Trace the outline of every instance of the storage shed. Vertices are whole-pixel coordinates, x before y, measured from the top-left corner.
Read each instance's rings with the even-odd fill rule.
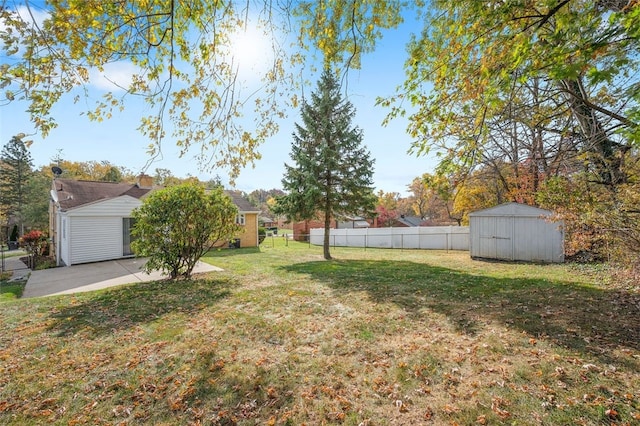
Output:
[[[470,226],[470,254],[473,259],[492,259],[552,263],[564,263],[564,227],[562,221],[551,221],[553,212],[519,203],[507,203],[495,207],[477,211],[469,214]]]

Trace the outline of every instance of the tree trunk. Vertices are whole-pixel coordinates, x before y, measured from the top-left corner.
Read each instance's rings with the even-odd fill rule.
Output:
[[[592,155],[592,163],[600,179],[600,183],[614,187],[626,181],[626,177],[622,169],[622,157],[626,151],[624,147],[609,138],[607,133],[599,119],[594,108],[589,104],[582,82],[578,79],[564,79],[560,83],[566,94],[569,104],[569,108],[578,122],[581,133],[587,145],[584,150]]]
[[[324,225],[324,234],[323,249],[324,259],[328,260],[332,259],[330,252],[330,237],[331,221],[331,217],[327,214],[325,214]]]

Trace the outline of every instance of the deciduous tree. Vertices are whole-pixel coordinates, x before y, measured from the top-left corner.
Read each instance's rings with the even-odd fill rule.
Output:
[[[527,127],[536,131],[555,132],[565,141],[571,141],[583,154],[583,160],[595,179],[601,184],[613,186],[626,181],[623,164],[630,146],[640,142],[639,83],[636,76],[639,70],[640,4],[632,2],[621,8],[622,3],[595,0],[508,2],[480,2],[469,0],[460,2],[431,1],[425,31],[411,42],[403,99],[409,99],[418,110],[410,116],[410,133],[418,139],[414,147],[418,154],[439,148],[446,158],[469,170],[477,162],[490,140],[489,127],[494,122],[508,126],[525,118]],[[521,106],[532,99],[536,103],[520,111],[535,112],[526,116],[509,114],[514,101]],[[522,99],[523,88],[534,89],[536,82],[541,82],[546,93],[538,97],[531,93]],[[399,105],[392,113],[404,113]]]
[[[107,181],[114,182],[134,182],[137,176],[131,171],[124,167],[114,165],[108,161],[76,161],[64,160],[60,154],[47,166],[41,167],[41,172],[52,180],[54,176],[50,167],[57,166],[63,171],[60,177],[78,180]]]
[[[29,194],[22,209],[22,217],[26,226],[31,229],[35,228],[44,231],[48,234],[49,226],[49,208],[50,200],[51,178],[40,171],[36,170],[30,177],[27,182],[26,191]]]
[[[394,222],[398,218],[398,214],[396,210],[389,210],[383,205],[379,205],[376,207],[376,211],[378,226],[383,227],[389,227],[393,226]]]
[[[318,83],[317,90],[311,94],[310,103],[304,102],[301,111],[302,124],[296,124],[293,139],[291,155],[292,165],[285,164],[285,175],[282,181],[283,187],[289,194],[277,198],[276,213],[283,213],[293,220],[302,220],[320,218],[324,221],[324,259],[331,259],[329,243],[331,221],[345,215],[354,215],[373,211],[376,198],[373,192],[372,181],[374,160],[370,158],[370,154],[362,144],[363,134],[359,128],[351,125],[355,112],[352,104],[342,98],[336,76],[326,68]]]
[[[160,270],[168,273],[172,280],[180,276],[189,278],[197,262],[204,254],[218,243],[228,241],[240,230],[235,221],[237,210],[230,197],[223,192],[222,188],[215,188],[206,192],[201,185],[186,183],[151,192],[144,200],[142,205],[132,213],[135,223],[132,234],[135,239],[131,244],[136,255],[150,257],[145,266],[145,271]]]
[[[422,178],[416,176],[408,187],[412,194],[410,198],[414,212],[423,219],[428,218],[429,199],[432,193],[427,187],[425,183]]]

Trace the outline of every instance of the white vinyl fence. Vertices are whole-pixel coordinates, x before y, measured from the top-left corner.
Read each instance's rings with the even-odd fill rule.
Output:
[[[409,249],[459,250],[469,251],[469,227],[463,226],[434,226],[430,227],[388,228],[330,229],[330,245],[340,247],[392,248]],[[310,229],[310,243],[316,245],[323,245],[324,229]]]

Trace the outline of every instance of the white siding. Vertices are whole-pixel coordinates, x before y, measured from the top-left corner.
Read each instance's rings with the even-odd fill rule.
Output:
[[[85,205],[68,211],[68,215],[76,217],[79,216],[104,217],[108,216],[129,217],[131,216],[131,212],[142,204],[140,200],[129,196],[121,196],[119,197]]]
[[[131,216],[133,210],[141,205],[141,200],[128,196],[121,196],[116,198],[101,201],[86,205],[60,213],[63,222],[67,222],[62,226],[60,238],[60,255],[62,262],[67,265],[123,258],[123,249],[122,218]]]
[[[70,260],[69,265],[74,264],[121,258],[123,245],[122,232],[122,219],[119,217],[73,217],[70,221],[70,226],[68,230],[70,233]]]
[[[478,258],[556,263],[564,261],[564,244],[563,223],[551,221],[552,212],[516,203],[510,203],[492,208],[470,213],[470,254],[472,258]]]

